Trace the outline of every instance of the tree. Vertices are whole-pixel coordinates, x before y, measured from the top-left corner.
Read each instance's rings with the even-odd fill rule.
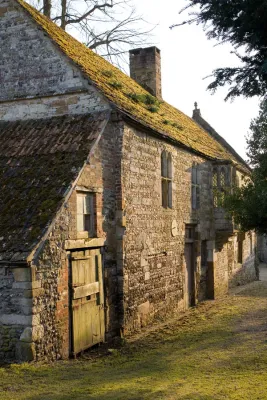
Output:
[[[40,0],[27,0],[30,4],[34,6],[59,25],[65,30],[70,31],[81,38],[82,41],[90,48],[105,57],[110,61],[118,65],[125,61],[123,56],[129,49],[141,46],[149,40],[153,28],[141,16],[137,14],[131,0],[51,0],[41,0],[42,6],[39,5]]]
[[[214,80],[209,84],[208,89],[214,92],[220,87],[230,83],[230,88],[225,99],[234,98],[240,96],[248,97],[265,95],[267,88],[267,0],[186,0],[187,6],[180,13],[186,10],[190,10],[188,18],[182,22],[171,26],[170,28],[192,23],[203,24],[206,35],[209,39],[216,39],[221,43],[230,42],[233,46],[234,52],[240,61],[240,66],[235,68],[228,67],[216,69],[213,73]]]
[[[267,233],[267,99],[264,99],[260,105],[260,109],[258,117],[252,120],[250,127],[250,133],[247,140],[248,148],[248,154],[253,171],[251,179],[247,179],[244,186],[240,188],[234,188],[233,193],[227,196],[224,204],[229,213],[232,215],[236,223],[239,224],[243,231],[247,231],[254,229],[260,233]]]

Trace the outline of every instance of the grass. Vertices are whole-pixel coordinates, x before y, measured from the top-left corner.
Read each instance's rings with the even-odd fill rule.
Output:
[[[85,399],[106,400],[144,400],[148,399],[185,400],[246,400],[267,399],[267,342],[266,338],[267,324],[267,282],[255,282],[239,292],[220,301],[206,302],[188,312],[182,318],[150,328],[144,336],[137,336],[119,350],[113,350],[108,356],[100,358],[90,358],[90,352],[82,359],[60,362],[49,365],[34,364],[14,365],[0,369],[0,399],[9,400],[81,400]]]

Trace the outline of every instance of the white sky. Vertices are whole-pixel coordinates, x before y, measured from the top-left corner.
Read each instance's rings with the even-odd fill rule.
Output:
[[[164,99],[191,117],[195,101],[197,101],[202,115],[213,127],[222,136],[229,142],[242,157],[246,158],[246,143],[245,138],[247,134],[251,119],[257,116],[259,102],[258,98],[247,99],[241,98],[234,100],[234,102],[224,101],[226,90],[222,89],[212,96],[206,89],[210,79],[202,80],[207,76],[217,67],[232,66],[238,63],[235,56],[230,53],[231,49],[230,45],[214,46],[217,42],[208,41],[201,26],[192,25],[180,27],[170,30],[169,26],[174,23],[184,21],[185,15],[178,15],[178,12],[187,2],[179,0],[133,0],[138,12],[144,15],[149,22],[160,23],[155,31],[153,41],[161,50],[163,95]]]

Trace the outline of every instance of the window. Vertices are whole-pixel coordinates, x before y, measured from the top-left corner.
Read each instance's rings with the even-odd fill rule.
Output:
[[[191,182],[191,187],[192,205],[192,209],[199,209],[200,205],[200,194],[199,175],[197,169],[197,165],[194,163],[192,167]]]
[[[77,231],[80,232],[88,232],[90,237],[94,236],[95,231],[94,226],[94,195],[90,193],[91,194],[85,193],[77,193]]]
[[[172,208],[172,159],[171,154],[166,152],[167,151],[163,151],[161,155],[161,165],[162,197],[162,206],[165,208]]]
[[[214,207],[223,207],[224,202],[225,198],[225,194],[229,185],[228,180],[227,171],[225,167],[214,167],[213,170],[212,180],[213,194],[213,199]]]

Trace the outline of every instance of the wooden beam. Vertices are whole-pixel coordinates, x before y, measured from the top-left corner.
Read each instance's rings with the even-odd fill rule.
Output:
[[[92,294],[99,293],[100,289],[100,287],[99,282],[95,282],[86,285],[77,287],[78,288],[73,288],[73,299],[77,299],[92,295]]]

